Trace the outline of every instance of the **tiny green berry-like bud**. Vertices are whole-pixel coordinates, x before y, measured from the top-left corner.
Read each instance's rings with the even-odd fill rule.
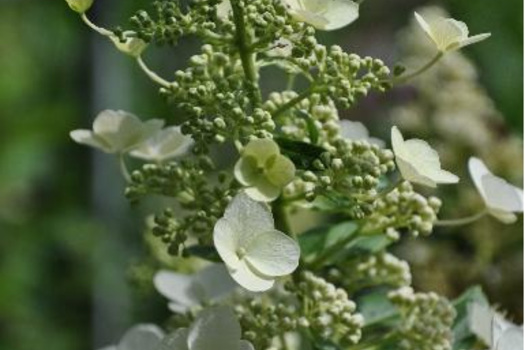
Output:
[[[66,1],[71,9],[76,12],[82,14],[86,12],[92,5],[94,0],[66,0]]]

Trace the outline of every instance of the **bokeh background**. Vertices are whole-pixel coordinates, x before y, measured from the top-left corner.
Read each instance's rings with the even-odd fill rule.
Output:
[[[68,131],[80,127],[87,127],[96,113],[105,108],[130,110],[141,116],[176,118],[151,84],[130,59],[117,53],[110,43],[90,32],[62,0],[0,0],[0,349],[89,349],[114,339],[139,317],[142,322],[162,319],[163,301],[148,290],[130,288],[130,282],[147,255],[142,241],[141,214],[126,203],[122,195],[124,185],[112,158],[95,153],[70,141]],[[427,4],[441,5],[456,18],[466,21],[473,33],[492,31],[491,40],[464,50],[463,54],[477,69],[473,89],[493,101],[486,128],[497,132],[499,142],[507,142],[512,151],[508,162],[494,172],[508,176],[517,184],[522,182],[523,88],[523,2],[519,0],[499,2],[452,0],[431,3],[418,0],[366,0],[358,23],[335,33],[321,33],[320,40],[337,43],[362,55],[374,55],[391,64],[401,61],[410,49],[396,44],[400,37],[399,31],[410,23],[414,9]],[[510,228],[484,221],[477,232],[473,227],[455,231],[439,231],[424,243],[404,242],[397,251],[412,262],[417,287],[424,290],[433,289],[454,297],[468,284],[481,283],[493,302],[505,309],[515,321],[521,322],[523,302],[523,222]],[[398,118],[398,105],[424,103],[425,94],[416,87],[393,90],[387,97],[372,96],[347,117],[362,120],[379,135],[385,135],[392,118]],[[147,0],[98,1],[90,15],[96,22],[109,27],[122,24],[137,10],[150,4]],[[180,66],[199,43],[188,41],[179,48],[148,53],[148,59],[164,76]],[[470,203],[452,189],[443,194],[451,216],[469,212]],[[435,142],[447,141],[447,135],[433,130],[425,130]],[[453,145],[466,152],[461,142],[455,142],[445,151],[454,153]],[[458,159],[447,159],[451,165]]]

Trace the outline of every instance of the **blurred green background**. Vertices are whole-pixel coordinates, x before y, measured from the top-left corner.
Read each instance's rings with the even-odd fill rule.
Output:
[[[122,196],[123,184],[111,159],[74,144],[68,137],[69,130],[88,126],[96,113],[105,108],[130,110],[141,116],[170,116],[170,109],[157,94],[155,88],[129,59],[115,52],[109,43],[89,31],[62,0],[0,0],[0,221],[0,349],[30,350],[41,348],[55,350],[88,349],[112,339],[130,324],[140,310],[135,306],[136,296],[125,287],[128,268],[142,253],[139,214],[127,205]],[[440,3],[456,17],[468,23],[473,33],[492,31],[491,40],[464,51],[479,65],[481,80],[514,133],[522,135],[523,121],[523,2],[519,0],[500,2],[449,0]],[[396,31],[407,24],[415,8],[428,2],[412,0],[367,0],[363,6],[361,19],[355,24],[337,33],[321,34],[322,39],[333,42],[342,40],[359,54],[372,54],[390,63],[396,62],[396,52],[392,45]],[[126,19],[150,1],[130,1],[98,1],[90,15],[96,22],[109,26],[126,23]],[[164,50],[150,57],[151,65],[173,69],[183,62],[176,58],[192,44],[177,50]],[[158,320],[153,317],[142,321]]]

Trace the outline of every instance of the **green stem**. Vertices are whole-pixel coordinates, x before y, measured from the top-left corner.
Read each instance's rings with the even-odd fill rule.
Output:
[[[233,18],[236,29],[236,40],[239,51],[239,53],[243,68],[249,91],[255,105],[258,105],[262,102],[262,98],[258,83],[257,71],[255,63],[255,56],[250,47],[249,38],[245,18],[244,5],[241,0],[232,0],[231,2],[233,13]]]
[[[121,173],[126,181],[127,183],[131,183],[131,176],[124,159],[124,154],[120,153],[118,156],[119,164],[121,172]]]
[[[313,84],[312,86],[297,96],[281,106],[273,113],[273,117],[276,118],[295,106],[295,105],[299,103],[303,100],[307,98],[311,95],[316,91],[316,90]]]
[[[143,60],[141,56],[138,56],[136,60],[139,65],[146,75],[153,81],[162,86],[166,88],[170,88],[171,84],[166,80],[162,78],[157,74],[148,68],[148,67]]]
[[[335,255],[340,251],[345,248],[348,243],[349,243],[359,235],[362,228],[361,226],[354,235],[350,235],[346,238],[332,245],[316,258],[313,262],[309,264],[309,269],[315,270],[322,266],[326,261],[326,260]]]
[[[397,84],[402,84],[406,82],[411,79],[415,78],[429,69],[440,60],[443,56],[443,52],[438,52],[434,58],[426,64],[417,70],[409,74],[398,77],[394,79],[393,79],[392,83]]]
[[[474,222],[478,220],[484,216],[489,213],[488,212],[486,208],[484,210],[480,212],[470,216],[458,219],[444,220],[439,220],[435,222],[434,221],[434,226],[441,226],[445,227],[449,226],[460,226],[469,224]]]
[[[295,239],[296,238],[291,228],[291,226],[288,220],[288,216],[287,214],[285,202],[280,199],[275,200],[272,205],[272,210],[275,222],[275,228],[285,233],[291,237]]]
[[[82,13],[81,15],[81,19],[91,28],[100,34],[104,36],[114,36],[114,33],[104,28],[100,27],[96,25],[87,17],[85,13]]]

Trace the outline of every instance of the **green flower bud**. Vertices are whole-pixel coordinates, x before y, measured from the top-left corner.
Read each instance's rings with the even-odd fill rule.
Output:
[[[71,9],[76,12],[82,14],[86,12],[92,5],[94,1],[95,0],[66,0],[66,1]]]

